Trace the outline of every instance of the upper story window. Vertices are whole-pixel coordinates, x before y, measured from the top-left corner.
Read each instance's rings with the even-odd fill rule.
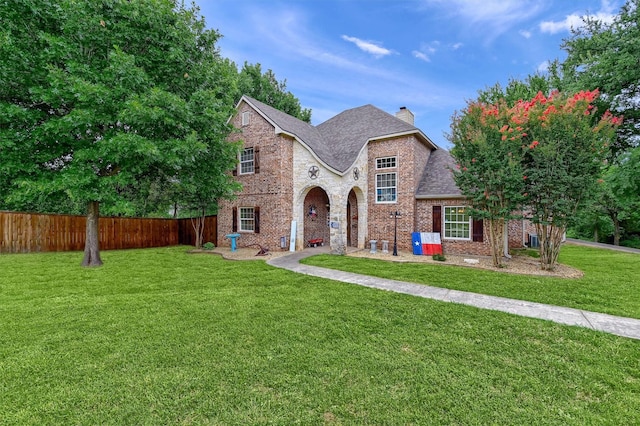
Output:
[[[444,238],[453,239],[458,239],[467,240],[471,239],[471,219],[467,209],[463,206],[458,206],[454,207],[444,207]]]
[[[240,174],[250,174],[255,172],[255,158],[254,147],[250,148],[245,148],[240,155]]]
[[[241,122],[242,126],[246,126],[250,124],[250,112],[248,111],[243,111],[241,115]]]
[[[397,175],[394,171],[393,173],[384,173],[376,174],[376,203],[393,203],[397,202]]]
[[[376,158],[376,169],[395,168],[397,167],[397,159],[396,155],[391,157],[386,157]]]

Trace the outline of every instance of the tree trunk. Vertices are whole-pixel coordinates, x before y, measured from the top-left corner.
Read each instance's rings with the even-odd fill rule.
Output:
[[[620,222],[617,216],[615,216],[614,218],[613,216],[614,232],[614,245],[619,247],[620,243],[621,229]]]
[[[86,227],[86,233],[84,255],[81,266],[90,267],[101,266],[103,263],[100,257],[99,248],[99,202],[95,201],[88,202],[88,209]]]
[[[496,267],[502,267],[502,260],[504,249],[504,241],[503,236],[505,221],[504,219],[489,219],[489,234],[493,265]]]
[[[191,218],[191,222],[194,230],[195,238],[195,248],[201,248],[203,244],[204,229],[205,221],[205,215],[206,213],[203,209],[201,217]]]
[[[540,259],[541,269],[550,271],[554,269],[558,258],[563,236],[566,229],[565,227],[537,223],[536,227],[540,248]]]

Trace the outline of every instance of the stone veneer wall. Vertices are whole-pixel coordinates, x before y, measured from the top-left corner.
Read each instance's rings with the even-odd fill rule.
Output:
[[[347,243],[347,204],[351,190],[354,190],[358,199],[352,214],[356,213],[360,218],[365,217],[364,221],[359,219],[357,233],[358,241],[354,243],[359,247],[364,247],[364,238],[367,220],[366,204],[367,182],[366,176],[367,170],[367,147],[365,147],[353,165],[342,175],[324,166],[305,146],[296,142],[293,147],[293,191],[294,195],[293,210],[293,217],[298,223],[296,243],[296,248],[300,249],[306,246],[309,234],[306,230],[306,222],[308,214],[308,204],[307,195],[315,188],[320,188],[325,192],[329,200],[329,222],[333,222],[337,226],[332,228],[324,222],[328,229],[329,241],[325,241],[325,245],[329,244],[334,252],[343,252]],[[316,177],[312,179],[309,173],[309,168],[316,166],[319,170]],[[355,179],[353,171],[357,167],[359,171],[359,178]],[[311,226],[318,226],[314,222]]]
[[[231,242],[223,236],[232,232],[232,207],[260,207],[260,233],[242,232],[237,244],[241,247],[253,244],[259,244],[273,250],[280,249],[280,238],[286,235],[288,244],[292,217],[293,190],[291,163],[292,163],[294,141],[290,138],[275,134],[274,129],[265,119],[243,102],[238,108],[238,112],[232,119],[232,124],[242,132],[229,135],[229,141],[243,140],[245,147],[259,148],[259,173],[242,175],[238,174],[237,179],[243,186],[243,190],[235,200],[221,202],[218,217],[218,246],[229,246]],[[244,111],[250,111],[250,124],[242,127],[241,116]]]

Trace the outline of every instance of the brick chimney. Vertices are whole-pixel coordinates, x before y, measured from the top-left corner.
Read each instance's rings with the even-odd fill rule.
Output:
[[[405,107],[403,105],[395,115],[395,117],[404,121],[413,126],[414,124],[414,114],[409,110]]]

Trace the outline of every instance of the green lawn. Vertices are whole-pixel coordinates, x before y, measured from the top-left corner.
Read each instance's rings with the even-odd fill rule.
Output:
[[[430,285],[439,287],[518,299],[556,305],[640,319],[640,255],[573,245],[567,245],[562,248],[559,261],[584,271],[584,277],[577,279],[567,279],[509,274],[441,264],[410,263],[406,264],[364,258],[324,255],[304,259],[301,263]]]
[[[24,425],[63,424],[305,424],[640,424],[640,342],[589,330],[313,278],[270,267],[261,261],[232,262],[210,255],[187,255],[184,247],[103,252],[104,266],[97,269],[80,269],[81,253],[0,255],[0,423]],[[617,276],[618,263],[608,267],[610,276]]]

